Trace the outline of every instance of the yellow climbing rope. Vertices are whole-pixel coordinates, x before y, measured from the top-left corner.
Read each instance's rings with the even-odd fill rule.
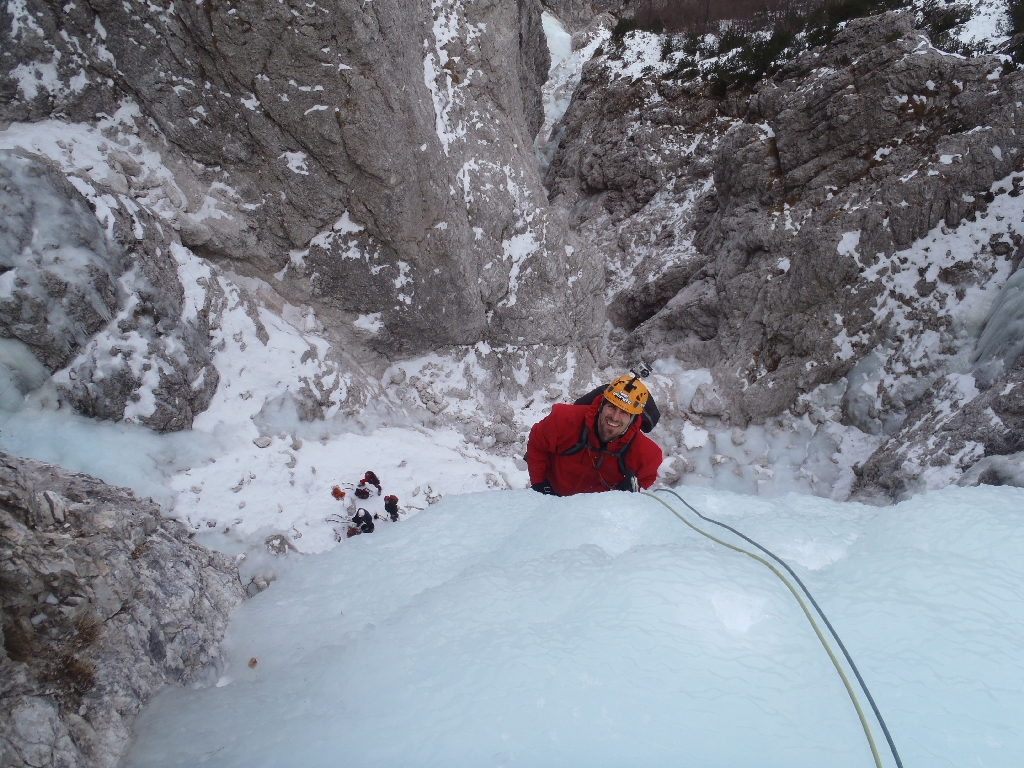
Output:
[[[651,493],[644,491],[645,495],[655,500],[667,508],[686,525],[703,536],[733,551],[746,555],[770,569],[787,587],[799,604],[820,642],[826,651],[841,679],[857,713],[872,754],[876,768],[883,768],[870,728],[854,691],[838,660],[823,635],[804,601],[793,585],[773,564],[757,555],[734,545],[728,543],[702,530],[689,521],[667,502]]]

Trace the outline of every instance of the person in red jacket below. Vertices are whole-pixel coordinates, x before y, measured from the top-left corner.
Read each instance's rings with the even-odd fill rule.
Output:
[[[532,489],[542,493],[563,496],[612,490],[636,491],[648,488],[655,482],[663,456],[661,448],[640,431],[640,417],[649,398],[648,390],[638,376],[620,376],[606,388],[602,396],[588,405],[554,404],[550,414],[533,426],[529,437],[526,455]]]

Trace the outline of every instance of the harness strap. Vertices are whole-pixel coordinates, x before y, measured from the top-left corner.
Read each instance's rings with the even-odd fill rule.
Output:
[[[625,463],[625,455],[631,447],[637,436],[638,432],[637,431],[624,447],[617,452],[613,454],[617,459],[619,470],[624,479],[627,475],[627,469]]]
[[[585,419],[581,426],[580,436],[576,445],[558,455],[563,456],[573,456],[586,448],[600,453],[601,457],[594,469],[599,470],[602,465],[605,456],[611,456],[616,458],[620,474],[625,478],[628,470],[625,464],[625,456],[637,437],[637,433],[618,451],[609,451],[605,448],[595,447],[589,444],[589,431]]]
[[[561,456],[571,456],[578,453],[588,446],[588,432],[585,419],[581,426],[581,430],[579,440],[573,447],[559,454]]]

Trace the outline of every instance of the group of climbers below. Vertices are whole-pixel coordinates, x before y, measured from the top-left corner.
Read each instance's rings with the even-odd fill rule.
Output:
[[[525,457],[533,490],[546,494],[560,496],[616,490],[636,492],[654,485],[663,456],[660,447],[644,434],[657,423],[658,411],[638,374],[621,376],[604,388],[600,398],[600,388],[571,404],[554,404],[550,414],[534,425],[530,433]]]
[[[383,495],[383,516],[377,508],[381,506],[379,499],[383,493],[381,483],[377,475],[372,471],[367,471],[356,486],[348,486],[348,492],[338,485],[332,487],[332,497],[348,505],[348,512],[344,515],[333,514],[326,521],[340,524],[347,523],[348,527],[345,533],[348,538],[363,533],[372,533],[375,529],[374,520],[397,522],[400,518],[397,495]],[[340,531],[336,531],[336,539],[341,540]]]

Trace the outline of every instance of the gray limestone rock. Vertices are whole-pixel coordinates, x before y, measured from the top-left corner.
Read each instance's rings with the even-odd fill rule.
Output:
[[[726,402],[714,386],[706,383],[701,383],[697,388],[691,400],[689,408],[694,413],[705,416],[720,416],[725,413],[726,407]]]
[[[970,374],[952,374],[937,381],[908,414],[901,428],[860,467],[852,498],[868,499],[901,500],[916,492],[957,482],[964,484],[1018,484],[1020,476],[1009,458],[1024,451],[1024,360],[1020,360],[998,383],[979,393]]]
[[[899,377],[923,338],[942,337],[926,368],[913,364],[920,388],[906,381],[875,417],[895,428],[933,379],[954,369],[957,351],[973,343],[972,330],[949,319],[973,288],[1006,279],[1006,263],[1020,247],[1011,231],[993,234],[997,247],[979,243],[974,254],[931,255],[940,277],[931,277],[930,264],[909,264],[904,251],[926,235],[983,219],[995,196],[1019,193],[1017,180],[997,190],[994,183],[1024,167],[1024,124],[1017,105],[1024,97],[1024,76],[993,57],[959,58],[932,48],[908,14],[891,13],[850,22],[829,46],[807,53],[771,79],[717,98],[703,81],[683,79],[662,61],[639,73],[625,65],[631,54],[612,45],[585,67],[581,84],[563,120],[562,142],[545,179],[553,201],[567,209],[572,226],[604,257],[613,355],[654,359],[671,355],[690,367],[710,367],[735,424],[760,423],[792,406],[801,394],[844,377],[862,357],[879,347],[885,377]],[[899,272],[922,269],[918,284],[908,293]]]
[[[500,344],[592,344],[599,338],[604,310],[597,293],[602,265],[570,235],[560,213],[548,210],[536,170],[532,141],[543,119],[540,91],[550,60],[541,25],[539,0],[411,4],[397,0],[343,0],[331,7],[265,2],[246,8],[190,4],[127,6],[115,4],[54,6],[31,0],[9,8],[0,39],[11,56],[0,61],[0,121],[38,120],[51,115],[91,124],[129,98],[142,112],[135,129],[147,133],[176,175],[163,193],[177,211],[169,218],[183,243],[198,255],[275,283],[284,297],[295,305],[312,304],[332,328],[377,313],[384,328],[366,343],[390,356],[485,340]],[[109,177],[122,195],[142,184],[131,161],[115,154],[120,170]],[[53,73],[40,81],[22,77],[29,70]]]
[[[118,205],[96,181],[84,186],[93,192],[88,199],[43,157],[26,153],[0,151],[0,292],[0,334],[24,343],[55,378],[60,389],[73,406],[86,415],[117,420],[127,417],[163,432],[190,428],[194,415],[205,409],[217,386],[219,375],[210,362],[208,312],[184,318],[184,296],[170,235],[147,210]],[[113,162],[137,173],[125,153],[113,150]],[[101,210],[109,228],[105,233],[96,216]]]
[[[24,153],[0,151],[0,331],[0,335],[24,342],[51,372],[65,366],[112,317],[120,300],[116,281],[127,268],[126,257],[115,247],[110,247],[92,209],[62,173],[41,158]]]
[[[1009,455],[985,457],[974,464],[963,475],[957,483],[961,486],[994,485],[1011,485],[1017,487],[1024,487],[1024,451]]]
[[[50,465],[0,454],[0,608],[4,643],[0,654],[0,761],[6,766],[116,766],[129,743],[131,721],[148,698],[164,685],[198,681],[218,658],[217,646],[225,630],[229,611],[244,598],[234,561],[191,543],[184,525],[161,517],[157,505],[130,492]]]

